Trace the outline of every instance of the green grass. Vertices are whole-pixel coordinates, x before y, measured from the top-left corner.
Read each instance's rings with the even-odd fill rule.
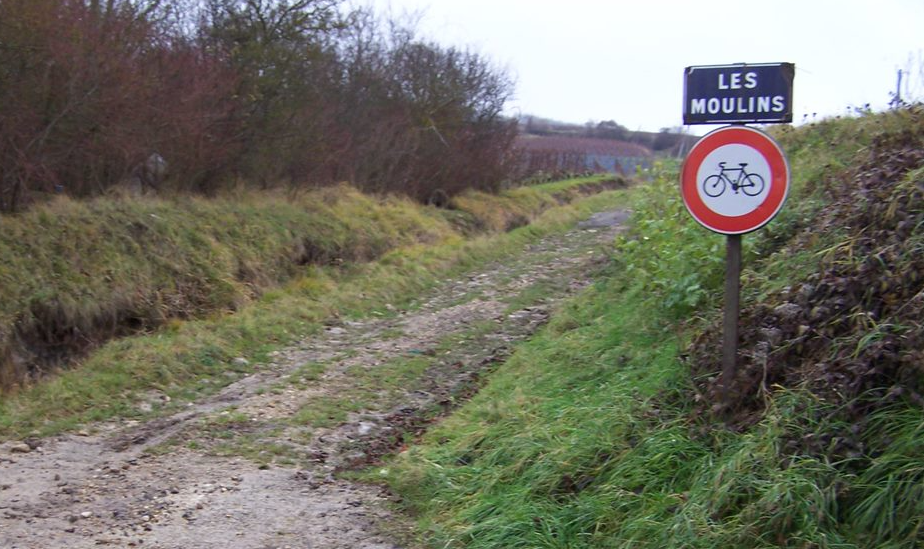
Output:
[[[269,352],[320,329],[324,320],[333,317],[358,317],[386,311],[385,304],[402,306],[446,277],[511,254],[544,235],[564,230],[577,220],[595,211],[622,204],[622,192],[608,192],[575,201],[572,205],[549,209],[538,215],[534,223],[509,233],[489,234],[467,240],[453,233],[436,243],[409,244],[384,253],[377,261],[334,267],[306,267],[290,282],[269,290],[233,314],[221,310],[198,320],[172,321],[154,333],[110,341],[81,362],[78,368],[66,370],[40,383],[0,397],[0,438],[22,436],[34,431],[47,435],[111,417],[131,417],[140,415],[135,408],[139,394],[154,387],[173,397],[173,406],[215,391],[230,381],[224,374],[229,371],[250,372],[253,363],[265,360]],[[235,357],[248,357],[252,365],[242,367],[234,362]],[[361,201],[350,208],[366,211],[373,206]],[[404,204],[393,213],[397,219],[412,205]],[[413,210],[412,215],[425,215]]]
[[[550,188],[513,189],[497,195],[470,193],[460,198],[453,211],[424,207],[402,198],[367,196],[345,185],[293,196],[251,193],[211,199],[196,198],[172,201],[150,198],[100,198],[86,202],[61,198],[21,214],[0,217],[0,324],[0,390],[8,390],[115,337],[159,329],[177,319],[192,319],[239,309],[264,293],[270,301],[280,285],[305,275],[305,265],[352,264],[379,258],[389,251],[417,244],[428,245],[457,241],[475,225],[482,233],[523,225],[558,203],[552,195],[570,189],[570,199],[600,178],[563,181]]]
[[[559,281],[541,280],[526,287],[519,293],[511,297],[504,300],[506,305],[505,314],[509,314],[533,305],[543,302],[543,298],[553,293],[556,289],[556,283],[560,283]]]
[[[452,350],[460,357],[460,349],[471,345],[471,341],[496,329],[494,322],[481,322],[473,325],[462,332],[449,335],[437,342],[433,353],[420,354],[414,353],[397,357],[373,366],[359,365],[348,367],[345,374],[349,381],[344,387],[337,388],[329,394],[308,400],[290,420],[295,425],[320,428],[336,426],[346,420],[349,413],[361,411],[382,411],[400,401],[399,397],[406,392],[421,388],[429,381],[424,375],[427,370],[436,365],[446,351]]]
[[[750,433],[710,432],[708,423],[689,416],[687,372],[677,357],[683,341],[669,329],[670,318],[646,305],[648,297],[637,291],[625,292],[622,283],[611,281],[584,294],[540,336],[522,347],[472,402],[387,467],[387,478],[421,519],[425,539],[433,547],[862,547],[837,514],[843,495],[837,487],[852,479],[832,465],[814,458],[793,458],[780,451],[780,439],[795,414],[812,415],[784,402]],[[791,395],[793,404],[805,397]]]
[[[0,218],[0,252],[6,260],[0,268],[0,389],[17,385],[26,371],[52,367],[40,357],[56,353],[69,360],[97,342],[130,333],[151,331],[178,319],[202,318],[207,315],[237,310],[265,291],[267,302],[274,298],[274,288],[304,273],[303,262],[325,265],[329,261],[363,261],[376,258],[392,249],[420,242],[440,242],[452,238],[456,232],[438,210],[418,207],[407,200],[369,197],[345,186],[292,198],[262,195],[171,202],[153,199],[100,199],[84,202],[61,199],[22,214]]]
[[[899,399],[858,423],[847,423],[839,409],[847,403],[821,398],[802,387],[772,387],[764,410],[746,427],[730,429],[708,413],[710,402],[701,402],[683,355],[690,340],[720,315],[724,239],[701,228],[685,213],[677,195],[675,167],[661,166],[653,183],[633,190],[634,227],[619,241],[610,275],[557,312],[544,332],[518,349],[473,400],[416,444],[366,476],[387,481],[418,520],[420,541],[433,548],[828,548],[832,549],[913,548],[924,546],[924,418],[919,405]],[[850,228],[812,235],[813,221],[838,193],[838,184],[876,136],[903,130],[909,119],[901,112],[825,122],[779,133],[795,173],[791,198],[782,214],[759,233],[745,237],[744,301],[755,302],[811,275],[833,246],[843,246]],[[835,451],[838,433],[852,433],[864,446],[853,454]],[[799,448],[820,446],[807,438],[832,432],[828,451],[804,451]],[[877,336],[872,332],[850,343],[859,345]]]
[[[924,412],[919,408],[902,408],[882,410],[872,418],[869,429],[877,448],[884,448],[883,452],[872,460],[865,469],[858,473],[857,481],[849,494],[850,504],[848,519],[854,527],[859,537],[871,543],[881,540],[894,540],[889,546],[902,547],[906,540],[913,542],[924,540]]]
[[[294,372],[289,375],[284,383],[300,389],[306,388],[310,384],[318,380],[327,369],[327,365],[319,362],[311,362],[301,366]]]
[[[316,429],[335,427],[348,419],[352,412],[384,412],[396,407],[406,392],[419,389],[430,390],[434,377],[456,374],[460,365],[454,362],[467,355],[480,356],[486,352],[484,336],[497,332],[496,322],[483,321],[470,324],[462,331],[447,335],[437,342],[431,352],[411,351],[383,362],[350,366],[344,372],[344,381],[334,380],[325,387],[329,392],[308,398],[297,411],[272,427],[252,420],[233,407],[202,420],[196,430],[163,444],[151,452],[164,453],[193,437],[199,449],[218,455],[238,455],[261,465],[288,465],[297,462],[300,456],[295,447],[273,441],[284,424],[297,428],[293,440],[300,443],[311,442]],[[351,353],[346,352],[326,362],[314,362],[303,365],[267,390],[281,394],[288,387],[307,389],[314,386],[322,374],[334,364],[348,358]],[[514,298],[520,308],[532,305],[549,295],[549,291],[537,292],[534,286],[523,288],[520,295]],[[418,411],[424,417],[445,414],[445,403],[435,404],[431,408]],[[453,401],[458,393],[466,393],[472,387],[465,383],[451,390],[447,400]],[[446,359],[455,364],[447,368]]]
[[[514,188],[497,195],[471,190],[465,192],[453,198],[451,204],[453,208],[465,211],[473,216],[475,225],[483,230],[503,231],[524,225],[533,217],[562,201],[569,202],[584,194],[584,189],[597,189],[606,181],[615,181],[611,175],[598,175],[547,183],[539,185]],[[627,182],[620,177],[618,186],[626,186]]]
[[[519,192],[523,192],[524,188],[548,193],[563,193],[567,194],[576,192],[580,192],[580,187],[568,182],[580,181],[582,185],[600,183],[607,181],[615,180],[622,185],[626,184],[625,180],[620,176],[615,177],[611,174],[602,174],[578,178],[575,180],[567,179],[538,184],[520,189]]]
[[[305,403],[291,419],[293,424],[314,427],[333,427],[345,421],[349,413],[363,410],[374,411],[381,411],[382,405],[394,402],[395,395],[413,386],[430,364],[430,360],[422,357],[401,357],[373,367],[355,366],[347,369],[345,374],[349,379],[349,385],[328,395],[317,397]]]
[[[604,528],[610,504],[585,499],[594,487],[607,485],[603,478],[622,455],[647,453],[652,440],[642,441],[645,423],[658,424],[662,418],[651,405],[651,399],[683,378],[675,361],[678,339],[664,337],[655,319],[636,312],[640,301],[604,304],[611,296],[597,287],[566,311],[567,324],[557,319],[544,334],[522,347],[463,411],[426,436],[425,443],[403,456],[389,469],[394,486],[415,505],[415,510],[432,520],[431,541],[435,547],[458,539],[458,546],[489,547],[555,547],[554,538],[563,540],[561,546],[579,546],[586,533]],[[636,490],[656,473],[651,466],[624,480],[618,492]],[[451,518],[444,522],[442,512],[451,511]],[[588,507],[600,504],[598,513]]]

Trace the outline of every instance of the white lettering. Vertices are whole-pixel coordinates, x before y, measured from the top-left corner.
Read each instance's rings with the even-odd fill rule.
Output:
[[[691,114],[701,114],[706,112],[706,99],[691,99]]]
[[[786,97],[781,95],[773,96],[729,97],[696,98],[690,99],[690,115],[715,115],[720,113],[729,114],[783,113],[786,108]]]
[[[731,76],[730,89],[741,89],[741,73],[733,73]]]
[[[770,96],[762,96],[757,98],[757,112],[770,112]]]
[[[754,112],[755,97],[738,97],[737,100],[737,112],[743,114],[749,114]]]
[[[742,73],[736,72],[729,75],[728,81],[726,81],[726,75],[721,73],[718,76],[718,89],[722,90],[726,90],[730,89],[735,90],[745,87],[752,88],[756,86],[756,73],[751,72],[745,75],[745,83],[743,87],[742,82]],[[750,83],[752,79],[754,83]]]
[[[735,109],[735,98],[731,97],[727,98],[722,98],[722,112],[726,114],[730,114],[734,113]]]
[[[785,97],[777,95],[773,97],[772,101],[773,103],[773,112],[784,112],[785,108]]]

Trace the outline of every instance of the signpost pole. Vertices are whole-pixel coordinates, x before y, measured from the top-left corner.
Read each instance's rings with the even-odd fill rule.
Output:
[[[789,184],[789,165],[782,150],[771,137],[744,125],[748,123],[787,123],[792,121],[792,94],[795,65],[791,63],[740,64],[689,66],[685,70],[683,124],[734,124],[710,132],[696,143],[687,156],[681,169],[681,194],[687,209],[697,222],[709,229],[727,235],[722,356],[722,370],[719,382],[723,407],[731,406],[737,367],[737,352],[739,333],[742,234],[757,230],[773,218],[785,202]]]
[[[737,367],[738,326],[740,303],[741,244],[741,234],[727,235],[726,252],[726,266],[724,296],[723,347],[722,376],[722,399],[725,404],[729,404],[732,385]]]

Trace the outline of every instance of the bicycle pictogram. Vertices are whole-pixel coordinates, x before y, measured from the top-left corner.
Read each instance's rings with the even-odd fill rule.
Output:
[[[739,163],[739,168],[726,168],[726,162],[719,162],[719,172],[706,177],[703,183],[703,190],[706,195],[713,198],[721,196],[729,185],[736,195],[740,190],[747,196],[758,196],[763,192],[765,184],[763,177],[759,174],[746,172],[747,163]],[[736,172],[738,177],[733,177]]]

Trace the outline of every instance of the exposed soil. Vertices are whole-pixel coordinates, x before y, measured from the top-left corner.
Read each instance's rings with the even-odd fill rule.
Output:
[[[380,487],[346,480],[339,472],[375,464],[383,455],[396,451],[477,390],[484,376],[510,353],[515,343],[529,336],[546,321],[557,302],[588,284],[605,261],[605,250],[627,215],[622,211],[595,215],[573,231],[532,244],[521,254],[458,279],[448,280],[430,295],[422,296],[410,311],[395,311],[390,317],[332,324],[321,334],[272,355],[272,361],[206,399],[180,407],[156,392],[137,405],[173,412],[146,423],[126,421],[96,425],[75,434],[0,444],[0,547],[14,549],[101,546],[167,548],[392,548],[412,545],[406,520],[387,505],[392,496]],[[375,376],[395,362],[416,360],[420,369],[404,371],[400,385]],[[315,412],[296,420],[307,408]]]
[[[868,417],[875,411],[902,401],[924,406],[924,352],[924,258],[920,252],[924,234],[924,181],[919,170],[924,166],[924,109],[914,106],[903,113],[915,122],[902,131],[878,135],[862,152],[857,166],[823,188],[829,194],[830,204],[786,244],[793,252],[811,247],[818,234],[841,234],[840,243],[819,256],[818,269],[804,279],[745,308],[741,314],[738,371],[724,406],[708,404],[722,401],[722,387],[714,372],[719,370],[721,327],[718,321],[696,339],[690,349],[690,360],[699,393],[700,408],[721,413],[731,427],[744,429],[761,419],[770,399],[766,396],[778,388],[808,388],[827,405],[808,434],[787,442],[784,449],[795,454],[827,455],[833,462],[861,457],[866,452],[860,435],[865,430]]]

